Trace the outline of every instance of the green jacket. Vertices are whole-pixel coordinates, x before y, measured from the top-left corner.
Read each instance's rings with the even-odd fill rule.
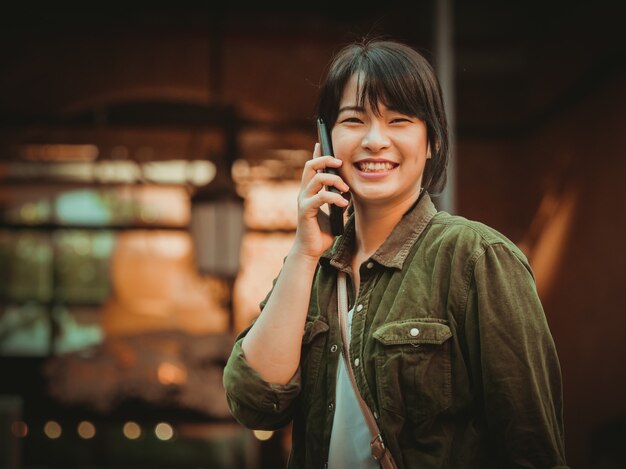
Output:
[[[350,304],[355,305],[350,346],[352,366],[360,392],[377,418],[386,444],[400,468],[540,468],[565,467],[563,434],[561,374],[556,351],[535,286],[533,273],[523,253],[507,238],[487,226],[436,210],[427,193],[400,221],[384,244],[360,269],[361,281],[358,299],[350,286]],[[342,347],[337,317],[336,279],[337,268],[351,274],[351,255],[354,244],[354,220],[349,218],[345,233],[320,260],[314,283],[303,338],[300,368],[288,385],[267,384],[247,363],[240,347],[245,330],[238,339],[224,371],[224,384],[232,413],[241,424],[254,429],[276,429],[294,421],[289,468],[325,468],[333,421],[336,375]]]

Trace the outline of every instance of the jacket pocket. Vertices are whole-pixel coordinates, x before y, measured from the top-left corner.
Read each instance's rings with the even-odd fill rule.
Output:
[[[450,407],[452,398],[451,385],[451,371],[450,340],[452,333],[447,321],[435,318],[418,318],[391,322],[379,327],[372,336],[379,344],[379,352],[376,356],[376,378],[378,397],[381,406],[385,409],[400,415],[414,422],[418,423],[443,411]]]
[[[310,396],[314,395],[317,384],[323,357],[324,347],[329,329],[329,325],[324,321],[320,319],[316,319],[306,323],[302,341],[301,361],[302,391],[302,398],[307,403]]]

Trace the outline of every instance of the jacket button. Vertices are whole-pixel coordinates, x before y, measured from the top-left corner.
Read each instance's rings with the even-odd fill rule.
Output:
[[[328,411],[331,412],[332,412],[334,408],[334,404],[332,402],[328,404]]]
[[[359,312],[363,310],[363,306],[364,305],[360,304],[356,307],[356,311]]]
[[[333,353],[335,353],[338,349],[337,345],[335,344],[331,346],[330,351]]]
[[[419,335],[419,329],[415,328],[412,328],[410,331],[410,335],[413,337],[415,337]]]
[[[357,357],[354,361],[355,368],[356,367],[358,367],[360,363],[359,357],[358,359]]]
[[[370,261],[370,263],[369,261],[366,265],[367,269],[371,269],[374,265],[374,263]]]

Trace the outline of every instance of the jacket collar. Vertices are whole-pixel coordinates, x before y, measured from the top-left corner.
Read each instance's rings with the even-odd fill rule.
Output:
[[[425,192],[417,201],[403,216],[384,242],[372,256],[371,259],[386,267],[401,269],[412,247],[437,211],[428,193]],[[354,214],[351,214],[346,223],[343,235],[337,237],[333,245],[322,256],[321,261],[341,270],[350,270],[355,244],[355,225]]]

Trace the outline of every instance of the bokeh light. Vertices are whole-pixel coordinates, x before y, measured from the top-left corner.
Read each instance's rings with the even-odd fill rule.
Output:
[[[53,439],[57,439],[61,437],[62,433],[62,428],[60,424],[55,421],[48,421],[44,426],[44,432],[48,438]]]
[[[126,438],[133,440],[138,439],[141,435],[142,431],[140,426],[135,422],[129,421],[124,424],[123,428],[123,432]]]
[[[173,437],[174,433],[172,426],[166,423],[162,422],[156,425],[155,430],[155,434],[158,439],[165,441],[169,440]]]
[[[83,421],[78,424],[77,431],[80,437],[84,439],[90,439],[94,437],[96,433],[96,428],[91,422],[87,421]]]
[[[262,441],[266,441],[270,439],[273,435],[274,433],[273,431],[259,430],[255,430],[254,429],[253,434],[258,440]]]

